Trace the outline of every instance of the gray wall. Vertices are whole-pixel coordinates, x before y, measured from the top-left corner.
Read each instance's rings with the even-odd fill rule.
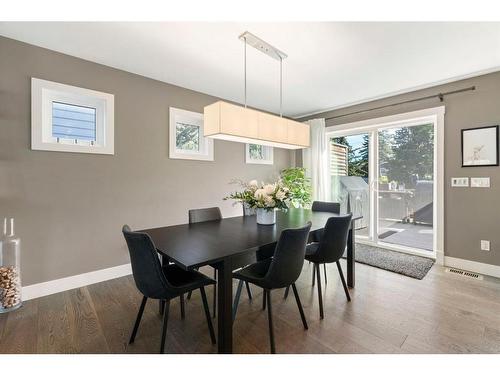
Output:
[[[496,265],[500,265],[500,167],[483,167],[461,168],[461,137],[459,129],[500,124],[500,72],[497,72],[405,94],[324,113],[302,119],[321,117],[329,117],[388,104],[475,85],[476,91],[447,96],[443,104],[446,108],[445,123],[445,256],[453,257]],[[353,115],[333,120],[327,121],[327,126],[334,126],[339,124],[411,111],[441,105],[438,98],[394,107],[358,115]],[[491,177],[491,189],[472,188],[450,188],[450,177]],[[491,252],[480,251],[480,239],[491,240]],[[297,154],[297,162],[301,163],[301,157]]]
[[[204,106],[215,101],[213,97],[5,38],[0,37],[0,217],[11,216],[16,218],[17,231],[22,241],[22,274],[24,286],[32,284],[128,263],[129,258],[121,233],[121,226],[126,222],[133,228],[154,227],[186,222],[188,208],[220,206],[224,216],[241,215],[241,208],[221,199],[236,187],[228,184],[232,178],[268,180],[277,177],[279,170],[289,166],[291,162],[290,151],[275,149],[273,166],[244,164],[244,144],[219,141],[215,141],[215,162],[170,160],[168,156],[168,112],[170,106],[202,113]],[[94,155],[30,150],[30,77],[39,78],[115,94],[115,155]]]

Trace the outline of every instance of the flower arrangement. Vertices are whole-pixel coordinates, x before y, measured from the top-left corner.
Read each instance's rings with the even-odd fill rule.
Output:
[[[275,209],[286,210],[291,196],[290,190],[284,185],[281,179],[269,185],[261,181],[260,185],[255,179],[247,183],[238,180],[233,182],[239,184],[243,189],[243,191],[235,192],[224,198],[224,200],[232,199],[247,205],[251,208],[258,209],[263,209],[267,211],[271,211]]]

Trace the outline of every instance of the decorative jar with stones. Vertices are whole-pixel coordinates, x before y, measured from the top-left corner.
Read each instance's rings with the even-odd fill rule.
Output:
[[[0,313],[11,311],[19,308],[22,304],[21,290],[20,261],[20,239],[15,236],[14,227],[14,219],[4,219],[3,226],[3,231],[0,240]]]

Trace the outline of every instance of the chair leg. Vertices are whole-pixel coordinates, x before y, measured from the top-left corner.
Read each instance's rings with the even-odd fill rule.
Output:
[[[312,287],[316,286],[315,285],[316,273],[316,265],[317,264],[313,263],[313,267],[312,280]]]
[[[170,300],[166,300],[165,303],[165,309],[163,317],[162,336],[161,338],[160,353],[161,354],[165,353],[164,352],[166,338],[167,328],[168,318],[169,314]]]
[[[249,283],[247,282],[245,282],[247,292],[249,300],[252,300],[252,295]]]
[[[164,310],[165,304],[164,300],[159,300],[159,313],[160,317],[162,317],[164,313]]]
[[[180,296],[180,305],[181,315],[181,319],[184,319],[185,317],[185,305],[184,296],[182,293]]]
[[[263,299],[262,310],[265,310],[266,308],[266,304],[267,300],[266,293],[265,289],[263,289]]]
[[[275,346],[274,333],[272,315],[271,293],[271,291],[270,290],[266,290],[265,293],[267,301],[268,316],[269,330],[271,353],[274,354],[276,353]]]
[[[306,320],[301,302],[296,287],[295,283],[293,283],[292,286],[293,291],[295,298],[300,314],[303,325],[306,330],[308,329],[307,321]]]
[[[213,301],[213,315],[214,319],[216,317],[217,303],[217,284],[214,284]],[[217,270],[218,269],[214,268],[214,280],[218,281],[217,280]]]
[[[325,285],[327,284],[327,274],[326,263],[324,263],[324,271]]]
[[[351,301],[351,299],[349,291],[345,280],[341,266],[339,261],[336,262],[340,276],[343,286],[346,296],[347,300],[350,301]]]
[[[316,270],[317,282],[318,294],[320,313],[320,319],[324,319],[323,302],[322,298],[321,281],[320,270],[320,266],[319,264],[315,264]]]
[[[132,344],[134,341],[139,327],[140,321],[141,321],[145,306],[147,301],[147,297],[143,296],[143,297],[136,319],[131,336],[129,340],[129,344]]]
[[[237,309],[238,307],[241,294],[244,281],[243,280],[239,280],[239,281],[235,297],[233,305],[232,318],[234,323],[236,317]]]
[[[215,344],[216,342],[214,329],[213,327],[209,309],[206,295],[204,287],[201,287],[200,290],[203,303],[204,310],[208,326],[212,344]]]
[[[291,286],[287,286],[285,291],[284,298],[285,299],[287,299],[289,293],[290,287]]]
[[[192,295],[192,291],[190,291],[187,296],[187,299],[190,300]],[[197,272],[199,269],[199,267],[194,268]]]

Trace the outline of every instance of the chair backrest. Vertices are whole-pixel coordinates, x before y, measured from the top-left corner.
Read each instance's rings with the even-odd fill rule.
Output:
[[[346,248],[348,236],[348,232],[351,224],[352,213],[350,213],[345,215],[332,217],[329,218],[325,226],[319,243],[319,247],[314,257],[317,262],[324,263],[330,263],[338,261],[342,256]]]
[[[278,241],[271,264],[265,277],[265,282],[269,288],[281,288],[286,287],[295,282],[298,278],[302,270],[308,236],[311,226],[311,222],[308,222],[306,226],[296,229],[287,229],[283,230]]]
[[[314,201],[312,205],[312,211],[328,212],[338,214],[340,214],[340,203],[332,202]]]
[[[152,298],[165,298],[170,286],[164,274],[159,260],[157,251],[152,240],[147,233],[133,232],[128,225],[124,225],[122,229],[129,251],[134,280],[138,289],[145,297]]]
[[[189,222],[190,224],[209,221],[214,221],[222,219],[222,215],[219,207],[211,207],[209,208],[197,209],[193,209],[189,210]]]

